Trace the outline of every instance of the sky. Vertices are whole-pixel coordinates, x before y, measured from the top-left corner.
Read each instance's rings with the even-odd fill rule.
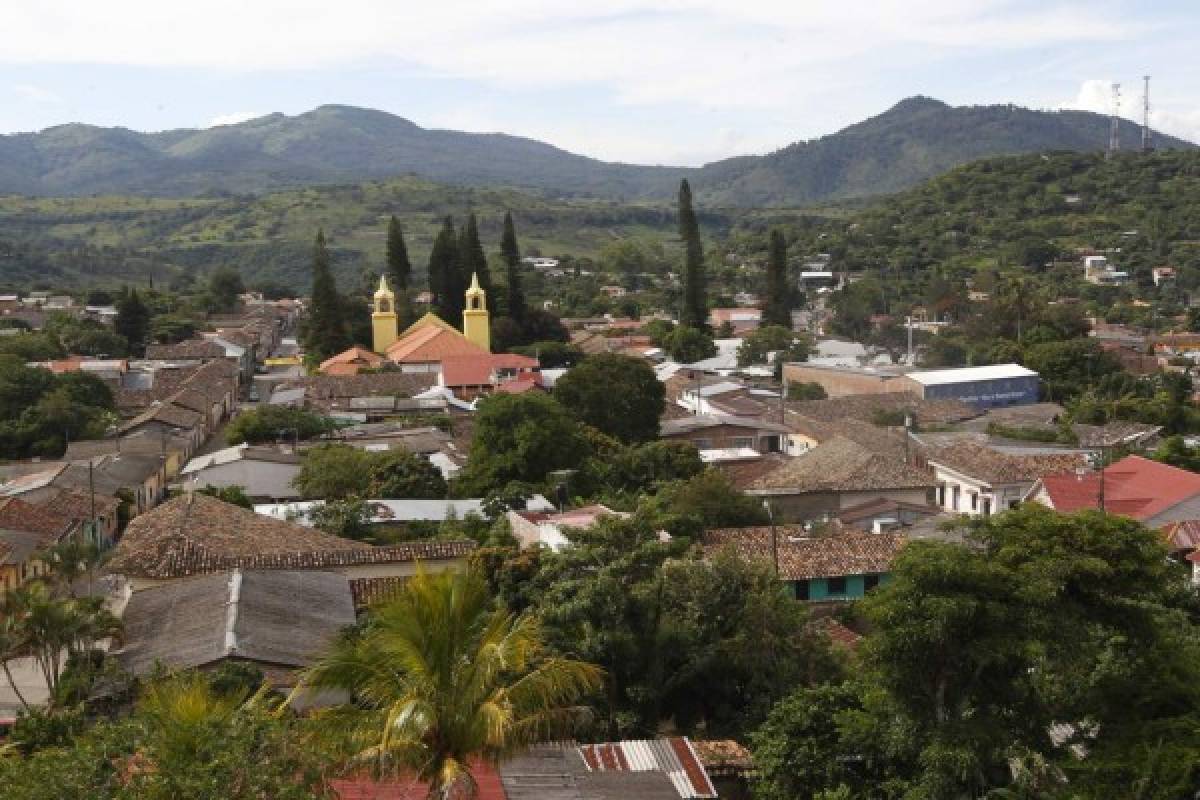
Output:
[[[693,166],[729,156],[764,152],[836,131],[918,93],[956,105],[1014,103],[1035,108],[1078,108],[1109,113],[1112,82],[1122,83],[1122,116],[1140,119],[1143,74],[1151,75],[1152,126],[1200,142],[1200,4],[1194,0],[864,0],[853,2],[798,0],[607,0],[601,3],[542,0],[337,0],[210,0],[200,3],[177,0],[16,0],[0,4],[0,133],[31,131],[71,121],[152,131],[226,124],[273,112],[296,114],[330,102],[376,108],[403,116],[422,126],[528,136],[604,160]]]

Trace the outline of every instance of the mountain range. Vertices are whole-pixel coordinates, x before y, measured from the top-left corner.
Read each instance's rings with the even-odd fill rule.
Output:
[[[38,132],[0,136],[0,194],[67,196],[106,194],[173,196],[256,193],[310,184],[349,183],[411,174],[439,182],[469,186],[505,186],[537,190],[556,197],[595,197],[622,201],[669,200],[681,178],[688,177],[699,200],[712,206],[740,207],[812,205],[902,190],[968,162],[990,156],[1061,150],[1092,151],[1106,147],[1110,120],[1103,115],[1079,111],[1040,111],[1009,105],[955,107],[927,97],[911,97],[876,116],[821,138],[795,143],[767,155],[730,158],[696,168],[649,166],[607,162],[572,153],[537,140],[496,133],[486,134],[423,128],[404,118],[381,111],[331,104],[292,117],[277,113],[233,125],[149,133],[79,124],[60,125]],[[1140,128],[1122,119],[1119,137],[1130,147],[1140,142]],[[1155,147],[1167,149],[1196,147],[1191,143],[1156,132]]]

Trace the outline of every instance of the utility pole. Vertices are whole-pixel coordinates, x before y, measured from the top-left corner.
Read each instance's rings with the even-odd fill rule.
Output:
[[[98,545],[97,527],[96,518],[96,502],[94,480],[94,467],[93,460],[89,457],[88,464],[88,476],[90,503],[90,510],[91,526],[90,535],[93,541]]]
[[[779,566],[777,529],[775,520],[771,506],[768,500],[764,498],[763,502],[763,506],[768,515],[770,526],[772,550],[772,560],[775,578],[779,580]]]

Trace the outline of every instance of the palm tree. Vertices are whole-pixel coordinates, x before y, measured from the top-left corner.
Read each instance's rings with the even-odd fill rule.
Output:
[[[81,576],[88,577],[88,588],[90,593],[92,578],[95,569],[100,563],[101,552],[95,544],[89,541],[73,538],[46,549],[40,559],[48,565],[56,591],[64,595],[74,595],[74,584]]]
[[[25,636],[18,619],[10,613],[0,613],[0,665],[6,678],[14,693],[26,712],[31,708],[20,690],[10,668],[10,661],[22,654],[25,650],[26,644]]]
[[[429,797],[475,796],[476,784],[471,772],[471,761],[496,761],[532,743],[567,734],[588,713],[574,703],[602,685],[602,671],[594,665],[547,655],[539,622],[532,614],[517,615],[493,607],[484,580],[474,571],[417,574],[396,599],[376,607],[364,624],[345,633],[324,657],[307,671],[301,686],[310,689],[340,689],[352,693],[354,705],[317,715],[315,725],[338,740],[347,767],[368,766],[378,775],[410,770],[430,785]]]

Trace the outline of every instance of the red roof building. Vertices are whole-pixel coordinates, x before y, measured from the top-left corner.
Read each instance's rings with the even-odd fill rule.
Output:
[[[368,349],[360,346],[354,346],[349,349],[327,359],[320,364],[318,370],[321,374],[332,375],[354,375],[364,368],[373,368],[381,366],[384,362],[384,358]]]
[[[1161,527],[1171,522],[1200,518],[1200,475],[1132,454],[1100,471],[1049,475],[1036,482],[1026,497],[1057,511],[1068,513],[1084,509],[1100,509],[1103,495],[1103,510],[1140,521],[1152,527]]]

